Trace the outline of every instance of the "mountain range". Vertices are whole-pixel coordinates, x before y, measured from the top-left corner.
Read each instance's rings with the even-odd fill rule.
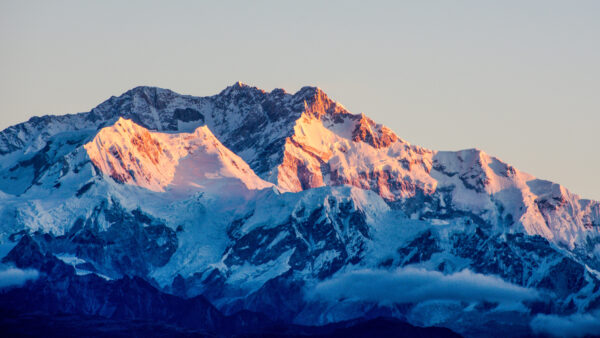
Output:
[[[130,320],[166,324],[171,333],[224,334],[256,333],[314,335],[333,335],[389,326],[407,336],[507,336],[600,334],[600,202],[580,198],[559,184],[536,178],[478,149],[436,151],[413,145],[363,114],[353,114],[316,87],[304,87],[292,95],[279,88],[269,92],[237,82],[215,96],[195,97],[153,87],[136,87],[117,97],[112,97],[87,113],[37,117],[0,131],[0,254],[4,270],[0,272],[0,309],[7,317],[0,325],[15,331],[34,314],[61,324],[61,316],[131,330],[137,327]]]

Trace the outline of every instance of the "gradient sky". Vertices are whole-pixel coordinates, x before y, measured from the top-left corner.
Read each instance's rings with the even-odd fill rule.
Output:
[[[587,198],[600,199],[600,155],[598,135],[600,124],[600,1],[326,1],[50,1],[0,1],[0,130],[35,115],[86,112],[106,99],[138,85],[153,85],[196,96],[212,95],[238,80],[268,90],[281,87],[292,93],[305,85],[316,85],[353,112],[364,113],[394,130],[398,135],[412,143],[443,151],[477,147],[541,178],[552,180]]]

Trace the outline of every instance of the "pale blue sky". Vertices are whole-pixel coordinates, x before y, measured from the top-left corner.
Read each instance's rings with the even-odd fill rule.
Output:
[[[213,95],[237,80],[269,90],[280,86],[292,93],[304,85],[317,85],[356,114],[362,112],[393,129],[398,135],[412,143],[443,151],[477,147],[530,173],[562,184],[585,197],[600,199],[600,156],[598,134],[600,119],[600,1],[214,1],[0,1],[0,130],[35,115],[86,112],[107,98],[138,85],[154,85],[197,96]]]

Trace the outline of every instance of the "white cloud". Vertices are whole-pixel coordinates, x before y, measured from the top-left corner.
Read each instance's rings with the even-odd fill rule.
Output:
[[[533,331],[537,334],[545,334],[558,337],[582,337],[588,335],[600,335],[600,312],[592,314],[575,314],[568,316],[561,316],[540,314],[535,317],[530,324]]]
[[[332,299],[347,299],[376,302],[383,304],[418,302],[433,300],[468,301],[468,302],[481,301],[499,302],[503,304],[516,303],[526,300],[538,298],[537,291],[508,283],[497,277],[484,275],[465,270],[445,276],[442,272],[407,267],[393,271],[381,270],[359,270],[339,274],[319,284],[310,292],[309,296],[314,298],[325,297]]]
[[[25,270],[9,267],[11,268],[4,267],[4,270],[0,270],[0,288],[3,288],[15,286],[20,286],[24,284],[28,280],[36,279],[39,275],[38,271],[29,269]]]

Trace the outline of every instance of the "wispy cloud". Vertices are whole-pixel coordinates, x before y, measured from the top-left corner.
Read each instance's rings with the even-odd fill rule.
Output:
[[[480,274],[465,270],[452,274],[446,275],[440,272],[408,267],[392,271],[382,270],[359,270],[339,274],[328,280],[318,284],[309,296],[317,298],[324,297],[331,299],[350,299],[375,302],[383,304],[418,302],[434,300],[469,301],[489,301],[503,303],[516,303],[526,300],[538,298],[538,291],[508,283],[497,277]]]
[[[589,335],[600,335],[600,312],[595,312],[597,313],[577,314],[566,316],[548,315],[540,314],[535,317],[530,324],[533,331],[537,334],[545,334],[558,337],[581,337]]]
[[[26,270],[10,267],[0,267],[0,285],[0,289],[10,287],[23,285],[26,281],[36,279],[39,275],[38,271],[30,269]]]

